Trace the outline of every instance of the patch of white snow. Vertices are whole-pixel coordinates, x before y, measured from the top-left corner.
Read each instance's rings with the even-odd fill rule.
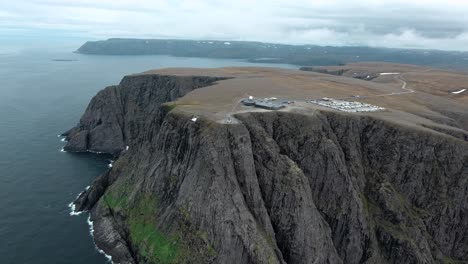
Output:
[[[468,89],[464,89],[457,91],[451,93],[454,94],[459,94],[464,92]]]
[[[380,75],[397,75],[401,73],[396,72],[389,72],[387,73],[380,73]]]

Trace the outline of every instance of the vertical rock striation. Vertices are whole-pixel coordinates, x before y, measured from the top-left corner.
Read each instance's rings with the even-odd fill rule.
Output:
[[[245,113],[236,115],[239,124],[221,124],[203,117],[192,123],[188,113],[160,104],[175,99],[196,88],[212,84],[221,78],[144,75],[126,77],[119,86],[108,87],[93,99],[78,126],[65,133],[69,139],[68,149],[78,151],[100,151],[119,155],[112,168],[102,175],[75,202],[77,210],[89,210],[95,225],[95,242],[118,263],[444,263],[456,261],[468,261],[468,143],[452,136],[428,130],[407,127],[370,117],[317,111],[312,115],[278,112]],[[127,145],[131,146],[128,151],[121,151]]]
[[[64,133],[68,142],[65,147],[65,151],[80,152],[99,152],[117,155],[135,140],[137,136],[141,138],[142,132],[146,130],[147,136],[157,130],[161,121],[161,104],[166,102],[173,101],[195,89],[211,85],[215,82],[226,78],[202,76],[183,76],[179,77],[149,74],[125,76],[118,86],[110,86],[101,91],[93,98],[77,126]],[[148,123],[153,127],[145,127]],[[154,120],[147,120],[149,118]]]

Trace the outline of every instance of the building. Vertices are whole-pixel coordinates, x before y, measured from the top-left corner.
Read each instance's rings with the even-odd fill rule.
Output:
[[[247,106],[253,106],[259,108],[270,110],[278,110],[283,108],[286,106],[283,104],[274,102],[270,100],[259,100],[251,98],[247,99],[245,99],[241,100],[241,103]]]
[[[281,109],[285,107],[285,105],[272,102],[258,101],[256,102],[255,103],[255,107],[264,109],[273,110],[277,110]]]
[[[249,98],[250,99],[245,99],[241,100],[242,103],[247,106],[254,106],[255,104],[255,102],[256,100]]]

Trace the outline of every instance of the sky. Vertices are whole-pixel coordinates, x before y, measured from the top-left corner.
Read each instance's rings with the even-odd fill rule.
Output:
[[[240,0],[233,1],[215,0],[13,0],[0,0],[0,40],[27,39],[41,42],[56,41],[62,39],[93,40],[117,37],[240,40],[274,42],[292,44],[306,44],[340,46],[359,46],[455,50],[468,51],[468,0],[395,0],[391,1],[375,0]]]

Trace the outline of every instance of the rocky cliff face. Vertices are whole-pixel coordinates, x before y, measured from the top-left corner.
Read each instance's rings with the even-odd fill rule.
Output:
[[[93,150],[119,155],[112,168],[99,177],[75,202],[77,210],[89,210],[95,225],[95,242],[118,263],[454,263],[468,260],[468,142],[436,131],[405,127],[371,117],[341,114],[325,111],[307,115],[283,112],[243,113],[236,116],[238,124],[221,124],[202,117],[196,122],[190,121],[191,116],[182,110],[161,103],[173,100],[196,88],[212,84],[220,79],[209,77],[178,77],[151,75],[125,77],[120,85],[106,88],[93,99],[77,127],[69,131],[67,149],[75,151]],[[122,151],[128,144],[129,150]]]
[[[164,109],[160,107],[162,103],[172,101],[199,87],[204,87],[224,78],[198,76],[188,77],[181,77],[154,75],[125,76],[118,86],[111,86],[101,91],[93,98],[77,126],[64,133],[68,142],[65,147],[65,151],[82,152],[99,152],[117,155],[135,140],[141,137],[143,132],[151,134],[153,130],[157,131],[164,114]],[[142,127],[148,123],[152,124],[151,127]]]

